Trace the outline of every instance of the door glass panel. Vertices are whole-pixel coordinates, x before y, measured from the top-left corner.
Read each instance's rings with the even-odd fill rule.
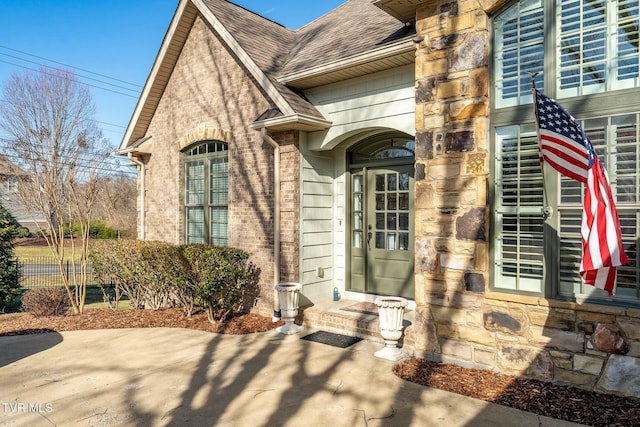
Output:
[[[361,193],[363,190],[363,176],[361,175],[357,175],[353,177],[353,189],[354,193]]]
[[[364,226],[363,221],[364,210],[363,209],[363,192],[364,188],[363,183],[364,178],[363,175],[353,175],[352,181],[353,201],[352,215],[353,221],[352,227],[353,231],[353,235],[352,244],[353,248],[361,249],[363,246],[363,230]]]
[[[397,187],[397,176],[394,172],[394,174],[388,174],[387,177],[387,190],[390,191],[396,191]]]
[[[395,250],[396,248],[396,233],[389,233],[387,236],[387,249],[390,250]]]
[[[354,194],[354,210],[357,211],[361,211],[362,209],[362,194]]]
[[[362,212],[355,212],[354,215],[354,229],[360,230],[363,228],[362,223]]]
[[[405,172],[399,175],[399,188],[397,188],[401,191],[408,191],[409,189],[409,174]]]
[[[353,236],[353,247],[356,248],[362,248],[363,241],[362,236],[362,231],[354,231]]]
[[[409,234],[407,233],[400,233],[399,236],[399,250],[406,251],[409,249]]]
[[[396,210],[397,208],[396,202],[397,200],[397,193],[387,194],[387,209],[390,210]]]
[[[399,203],[399,207],[398,205],[399,210],[409,210],[409,194],[408,192],[406,193],[401,193],[398,195]]]
[[[399,229],[402,230],[409,230],[409,214],[407,213],[402,213],[400,214],[399,215]]]
[[[375,207],[375,216],[376,248],[393,251],[398,250],[409,250],[409,244],[408,240],[403,240],[403,244],[398,243],[403,239],[408,238],[408,233],[405,233],[401,236],[396,233],[397,229],[408,231],[410,226],[409,221],[409,183],[410,177],[408,172],[394,173],[376,174]]]
[[[387,214],[387,229],[390,230],[396,230],[396,218],[397,218],[395,213],[391,213]]]

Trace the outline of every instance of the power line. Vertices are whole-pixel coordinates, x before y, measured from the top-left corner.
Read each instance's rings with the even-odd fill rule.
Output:
[[[124,169],[117,169],[109,167],[101,167],[93,165],[83,164],[75,164],[80,169],[85,169],[106,172],[111,174],[115,173],[119,174],[132,175],[130,176],[137,175],[137,171],[128,170]],[[17,160],[22,160],[19,156],[15,155],[5,154],[5,157]],[[61,165],[68,166],[73,165],[68,162],[60,162]]]
[[[95,119],[87,119],[87,120],[109,126],[111,126],[123,129],[127,129],[127,126],[120,125],[112,123],[100,121]],[[8,100],[4,99],[0,99],[0,102],[9,103],[10,103]],[[108,129],[104,129],[105,131],[112,132],[119,132],[119,131]]]
[[[114,90],[94,85],[88,83],[84,83],[85,85],[99,89],[125,96],[136,99],[140,96],[123,93]],[[43,70],[40,70],[7,61],[1,59],[0,62],[19,67],[32,71],[48,75],[54,75],[51,73],[49,73]],[[131,88],[126,90],[132,90]]]
[[[86,156],[79,156],[73,157],[73,162],[70,160],[64,160],[60,162],[62,165],[69,166],[75,164],[80,168],[89,169],[91,168],[97,170],[113,172],[118,171],[125,165],[121,164],[111,153],[108,157],[101,161],[97,161],[93,158]],[[6,153],[9,145],[16,141],[6,138],[0,137],[0,141],[4,142],[4,144],[0,144],[0,148],[4,149],[5,153],[3,153],[6,157],[15,159],[21,162],[25,157],[14,154]],[[136,174],[134,171],[122,171],[123,173]],[[111,161],[107,160],[111,157]]]
[[[139,89],[133,89],[107,82],[107,81],[97,79],[81,75],[82,74],[76,74],[78,77],[109,85],[117,88],[134,92],[139,93]],[[0,55],[2,55],[22,61],[56,70],[64,72],[67,71],[56,67],[51,67],[44,64],[33,61],[16,56],[0,52]]]
[[[54,63],[75,69],[95,75],[106,78],[133,86],[137,87],[141,89],[144,87],[138,84],[129,82],[92,71],[53,60],[36,55],[23,51],[17,49],[2,45],[0,45],[0,48],[2,48],[33,57],[46,61]]]

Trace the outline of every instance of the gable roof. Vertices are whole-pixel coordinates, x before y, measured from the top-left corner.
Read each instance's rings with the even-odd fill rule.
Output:
[[[7,176],[27,176],[26,172],[18,166],[12,162],[4,155],[0,155],[0,175]]]
[[[371,0],[349,0],[329,13],[298,30],[292,30],[226,0],[181,0],[178,6],[121,143],[120,151],[124,151],[145,136],[146,132],[196,17],[201,16],[238,59],[272,101],[272,107],[258,118],[251,127],[269,127],[275,130],[295,128],[308,131],[327,129],[331,124],[304,96],[301,89],[414,62],[414,47],[411,39],[415,34],[414,26],[407,26],[374,6]]]

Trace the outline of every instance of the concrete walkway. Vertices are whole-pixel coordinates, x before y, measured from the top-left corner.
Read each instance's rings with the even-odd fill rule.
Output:
[[[242,336],[220,335],[190,330],[157,328],[66,332],[0,338],[0,426],[252,426],[447,426],[564,426],[575,425],[434,389],[423,387],[400,380],[392,374],[393,363],[372,356],[381,344],[363,341],[344,349],[299,339],[309,331],[288,337],[274,332]]]

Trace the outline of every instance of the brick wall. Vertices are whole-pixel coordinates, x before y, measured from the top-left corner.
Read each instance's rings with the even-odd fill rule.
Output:
[[[273,138],[280,144],[280,215],[281,239],[280,280],[284,282],[300,282],[299,247],[300,232],[299,228],[300,220],[300,168],[299,135],[298,130],[274,134]]]
[[[504,0],[458,1],[431,1],[417,9],[417,33],[425,38],[419,43],[416,55],[416,313],[414,325],[408,328],[406,342],[417,354],[432,358],[608,392],[640,396],[640,355],[640,313],[638,309],[566,302],[489,292],[489,131],[489,12],[504,4]]]
[[[201,140],[211,138],[226,141],[229,145],[229,245],[241,248],[249,252],[253,261],[260,267],[263,291],[257,311],[268,313],[272,310],[273,296],[273,149],[263,141],[259,133],[248,126],[269,107],[269,103],[252,80],[201,20],[197,18],[149,127],[147,136],[151,136],[151,155],[144,158],[146,165],[146,239],[180,243],[184,242],[183,168],[180,149]]]

